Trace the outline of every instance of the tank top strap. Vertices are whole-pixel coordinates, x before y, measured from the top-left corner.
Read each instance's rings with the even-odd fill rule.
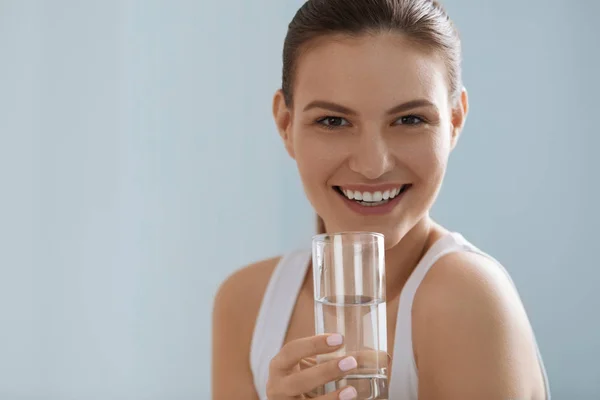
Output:
[[[265,291],[256,321],[251,344],[250,357],[250,364],[253,375],[255,387],[260,399],[266,399],[266,386],[270,361],[280,350],[283,344],[293,310],[308,268],[311,252],[306,250],[298,250],[283,256],[273,271]]]
[[[456,252],[468,250],[466,249],[467,242],[462,239],[462,235],[455,233],[448,233],[436,241],[425,254],[415,268],[406,283],[401,294],[400,303],[404,303],[405,306],[411,306],[418,288],[431,268],[438,260],[446,255]]]

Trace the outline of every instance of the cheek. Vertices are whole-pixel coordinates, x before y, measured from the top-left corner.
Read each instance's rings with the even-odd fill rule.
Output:
[[[450,148],[450,144],[446,137],[438,132],[432,132],[418,138],[412,145],[403,148],[403,155],[399,158],[404,161],[407,168],[411,170],[415,177],[421,184],[434,185],[438,185],[445,172]]]
[[[328,213],[328,197],[330,193],[329,181],[343,162],[343,157],[326,137],[321,133],[315,132],[308,130],[296,130],[294,138],[294,144],[295,158],[299,174],[306,197],[318,214],[325,215]]]
[[[298,129],[294,133],[294,145],[295,157],[300,175],[306,190],[313,191],[319,188],[325,188],[328,180],[339,166],[341,161],[342,156],[339,151],[332,147],[332,141],[327,139],[327,135],[309,130]]]

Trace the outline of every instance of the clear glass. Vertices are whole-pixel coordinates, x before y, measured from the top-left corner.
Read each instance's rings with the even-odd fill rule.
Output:
[[[317,364],[339,357],[351,355],[357,359],[358,367],[354,372],[340,380],[326,384],[320,391],[321,394],[329,393],[349,385],[353,386],[357,389],[359,399],[378,400],[388,399],[388,376],[387,334],[385,285],[384,238],[382,234],[367,232],[345,232],[341,233],[317,235],[313,238],[312,247],[315,307],[315,326],[316,334],[339,333],[344,336],[344,344],[341,349],[333,353],[317,356]]]

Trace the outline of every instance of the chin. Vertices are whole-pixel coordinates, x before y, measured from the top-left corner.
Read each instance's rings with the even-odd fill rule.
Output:
[[[408,224],[397,224],[393,226],[374,223],[365,223],[365,221],[358,221],[349,225],[347,220],[345,223],[339,224],[333,223],[325,225],[332,227],[327,230],[331,233],[344,232],[373,232],[383,234],[385,239],[385,246],[386,250],[396,246],[402,239],[413,227]]]
[[[386,250],[390,249],[398,245],[408,234],[427,220],[430,214],[424,209],[420,212],[407,214],[406,212],[401,212],[396,215],[389,215],[385,218],[377,217],[367,217],[351,218],[347,215],[337,215],[337,221],[325,222],[329,233],[354,231],[371,232],[379,233],[384,235],[385,241],[384,245]]]

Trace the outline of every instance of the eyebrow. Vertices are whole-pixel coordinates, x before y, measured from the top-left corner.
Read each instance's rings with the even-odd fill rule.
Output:
[[[315,100],[308,104],[303,111],[307,111],[315,108],[319,108],[354,116],[359,115],[356,111],[336,103],[319,100]],[[388,115],[396,114],[405,111],[420,107],[434,107],[437,111],[437,107],[431,102],[425,99],[416,99],[398,105],[386,111],[387,116]]]

